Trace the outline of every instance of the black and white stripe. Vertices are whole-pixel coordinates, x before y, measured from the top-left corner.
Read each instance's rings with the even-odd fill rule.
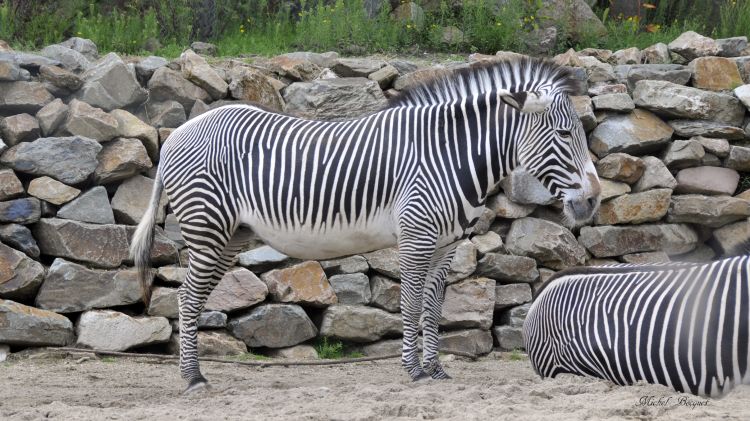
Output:
[[[522,165],[535,175],[564,203],[571,222],[589,218],[598,205],[599,183],[586,149],[585,133],[569,99],[570,79],[566,70],[542,61],[526,60],[483,65],[444,74],[410,89],[383,110],[361,118],[339,122],[309,121],[246,105],[225,106],[195,118],[173,132],[162,148],[156,187],[164,186],[189,248],[189,275],[180,289],[181,373],[193,387],[204,384],[196,354],[196,320],[209,294],[247,240],[246,226],[279,251],[298,258],[323,259],[364,252],[399,245],[404,329],[403,365],[412,377],[447,378],[437,359],[438,327],[444,291],[444,281],[457,241],[465,237],[481,214],[487,195],[510,170]],[[136,263],[146,276],[156,201],[139,227],[133,247]],[[417,355],[417,338],[422,312],[424,316],[424,368]]]
[[[530,309],[524,325],[525,344],[534,369],[543,377],[552,377],[564,373],[603,378],[620,385],[628,385],[641,381],[666,385],[678,391],[713,397],[722,396],[737,384],[750,383],[750,256],[744,255],[719,260],[709,263],[674,263],[644,266],[624,265],[575,269],[561,274],[548,282]]]

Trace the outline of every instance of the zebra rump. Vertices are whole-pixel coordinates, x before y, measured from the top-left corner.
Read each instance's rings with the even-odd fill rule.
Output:
[[[630,385],[640,381],[665,385],[679,391],[702,396],[721,397],[738,384],[750,384],[750,255],[744,254],[707,263],[671,263],[648,265],[615,265],[574,269],[560,272],[544,285],[530,309],[523,328],[525,345],[534,370],[544,378],[566,373],[607,379],[619,385]]]

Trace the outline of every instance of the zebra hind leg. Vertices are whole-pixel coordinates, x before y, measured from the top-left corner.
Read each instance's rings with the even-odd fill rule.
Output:
[[[248,242],[249,232],[245,230],[238,230],[227,243],[225,247],[195,248],[190,249],[188,276],[179,290],[180,357],[180,366],[181,376],[189,383],[183,394],[189,394],[211,388],[201,372],[198,359],[197,340],[197,319],[202,311],[211,292],[219,282],[229,267],[233,265],[237,254]]]
[[[423,338],[423,370],[434,379],[448,379],[452,378],[444,370],[439,360],[438,352],[439,344],[439,324],[445,293],[445,280],[455,252],[455,246],[449,246],[438,251],[433,258],[433,266],[428,273],[425,283],[425,287],[423,295],[424,307]]]

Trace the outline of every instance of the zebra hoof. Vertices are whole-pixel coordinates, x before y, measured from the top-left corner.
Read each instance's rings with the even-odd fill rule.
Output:
[[[420,370],[420,372],[414,376],[412,376],[412,380],[413,382],[417,382],[422,380],[429,379],[432,377],[425,372]]]
[[[185,395],[190,395],[202,393],[207,392],[211,390],[211,386],[206,379],[201,377],[196,379],[191,380],[187,387],[182,394]]]

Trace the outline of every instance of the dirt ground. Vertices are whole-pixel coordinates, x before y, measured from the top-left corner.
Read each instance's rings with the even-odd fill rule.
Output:
[[[411,383],[401,370],[398,359],[336,366],[262,368],[204,362],[204,373],[214,386],[211,392],[189,397],[180,396],[184,386],[174,363],[115,358],[81,360],[78,356],[60,359],[38,358],[0,363],[0,420],[206,420],[370,420],[393,419],[476,420],[553,420],[600,419],[671,420],[750,419],[750,386],[741,386],[721,400],[708,400],[676,393],[662,386],[644,385],[617,387],[606,381],[568,376],[542,381],[533,372],[527,360],[510,361],[508,354],[495,354],[474,362],[454,360],[444,364],[454,380]],[[639,405],[644,397],[653,397],[652,406]]]

